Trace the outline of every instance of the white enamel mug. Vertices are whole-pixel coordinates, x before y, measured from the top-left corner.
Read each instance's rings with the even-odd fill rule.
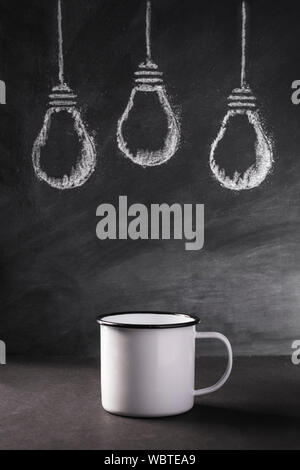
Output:
[[[105,410],[111,413],[124,416],[139,417],[158,417],[176,415],[189,411],[193,407],[195,396],[202,396],[216,391],[223,386],[231,374],[233,357],[230,343],[226,337],[219,333],[196,332],[196,326],[199,322],[198,318],[185,314],[179,314],[152,312],[125,312],[114,314],[106,314],[98,318],[98,322],[101,326],[101,391],[102,405]],[[198,390],[194,390],[195,372],[195,343],[196,339],[216,339],[221,341],[226,347],[228,355],[228,362],[225,374],[216,384],[210,387]]]

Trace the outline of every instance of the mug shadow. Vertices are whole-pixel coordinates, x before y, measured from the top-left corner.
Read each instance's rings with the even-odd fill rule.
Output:
[[[202,427],[207,424],[222,425],[225,423],[230,426],[248,428],[257,428],[260,426],[273,429],[280,428],[282,433],[287,428],[296,430],[300,433],[300,418],[292,416],[285,416],[262,411],[246,410],[231,408],[224,408],[219,406],[195,404],[193,409],[188,413],[168,418],[168,420],[188,425],[198,425]]]

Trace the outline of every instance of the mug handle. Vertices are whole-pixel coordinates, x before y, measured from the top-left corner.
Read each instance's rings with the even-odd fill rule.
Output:
[[[225,344],[227,350],[228,356],[228,361],[226,370],[224,374],[220,380],[216,384],[212,386],[194,391],[194,396],[200,396],[212,393],[220,389],[227,381],[230,376],[232,369],[233,361],[233,357],[232,348],[230,343],[228,339],[223,335],[219,333],[215,332],[207,332],[209,333],[201,332],[195,332],[195,340],[200,339],[216,339],[220,341]]]

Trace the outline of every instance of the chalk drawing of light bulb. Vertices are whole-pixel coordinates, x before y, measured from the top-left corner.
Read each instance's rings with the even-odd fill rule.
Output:
[[[46,112],[42,128],[33,146],[32,157],[35,172],[38,178],[56,189],[63,190],[71,189],[82,186],[90,177],[94,171],[96,166],[96,150],[94,140],[89,134],[79,112],[76,108],[77,103],[76,100],[77,96],[65,82],[64,75],[63,33],[62,32],[62,9],[61,0],[58,0],[57,21],[58,19],[58,56],[59,84],[53,88],[49,98],[49,107]],[[67,113],[67,115],[72,121],[72,126],[74,133],[77,137],[79,144],[79,154],[76,161],[68,175],[64,175],[60,177],[49,176],[43,168],[41,162],[41,155],[42,151],[47,146],[50,129],[58,113]]]
[[[151,2],[147,0],[146,9],[146,49],[147,51],[146,60],[139,65],[139,70],[135,72],[135,85],[131,93],[128,104],[122,116],[118,122],[117,139],[119,148],[125,156],[137,164],[143,167],[152,167],[162,165],[171,159],[178,149],[180,141],[180,125],[176,115],[171,106],[163,80],[163,73],[159,71],[158,65],[152,61],[151,40]],[[131,115],[135,112],[136,102],[139,94],[155,95],[158,99],[159,109],[160,113],[163,112],[166,123],[166,128],[160,148],[149,150],[146,145],[142,149],[140,144],[134,149],[130,144],[129,139],[125,137],[124,129]]]
[[[242,4],[242,50],[241,73],[241,87],[234,89],[228,99],[228,111],[221,125],[221,128],[217,137],[212,144],[210,156],[210,166],[214,176],[224,188],[235,191],[249,190],[259,187],[267,177],[271,170],[274,162],[273,157],[273,145],[265,130],[263,121],[259,112],[256,98],[247,83],[246,78],[246,60],[247,18],[247,5],[245,1]],[[254,150],[255,162],[244,172],[235,171],[233,177],[227,175],[225,170],[216,161],[216,153],[221,151],[224,145],[224,139],[231,127],[237,125],[238,118],[245,118],[250,127],[254,132],[255,137]]]

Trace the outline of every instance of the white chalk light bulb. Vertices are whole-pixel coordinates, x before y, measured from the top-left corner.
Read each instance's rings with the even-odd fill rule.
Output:
[[[117,138],[119,148],[124,154],[128,158],[138,165],[145,167],[150,167],[162,165],[172,158],[178,148],[180,140],[180,126],[175,114],[171,108],[164,83],[162,78],[163,74],[158,70],[158,66],[152,61],[151,48],[151,40],[150,36],[151,30],[151,2],[148,0],[146,10],[146,40],[147,56],[145,61],[139,65],[139,69],[135,74],[135,85],[133,89],[127,106],[121,118],[118,123]],[[135,101],[138,93],[146,93],[157,94],[161,109],[166,116],[167,124],[167,131],[162,148],[155,150],[150,150],[146,148],[140,148],[134,151],[130,147],[130,142],[127,142],[124,136],[124,126],[129,118],[130,114],[134,112]]]
[[[271,170],[273,165],[273,153],[272,142],[265,132],[258,108],[256,99],[246,81],[246,35],[247,15],[246,2],[242,2],[242,57],[241,84],[240,88],[234,89],[228,100],[228,111],[223,121],[218,135],[211,147],[210,160],[210,167],[215,177],[223,187],[234,191],[249,190],[260,186]],[[230,126],[235,126],[235,119],[239,116],[244,116],[247,118],[249,125],[253,127],[256,137],[254,152],[255,154],[255,162],[242,174],[236,171],[233,177],[226,176],[226,171],[217,164],[215,158],[216,152],[222,144],[223,139]]]
[[[64,75],[63,38],[62,31],[62,15],[61,0],[58,0],[58,35],[59,55],[58,59],[59,67],[59,85],[54,87],[50,96],[49,108],[46,113],[44,120],[43,126],[33,146],[32,159],[35,172],[38,178],[47,183],[52,187],[57,189],[64,190],[71,189],[82,186],[90,177],[94,171],[96,166],[96,150],[93,138],[89,135],[81,117],[80,113],[76,108],[76,96],[69,87],[65,82]],[[79,141],[80,147],[80,157],[76,163],[71,169],[70,174],[58,178],[50,176],[42,169],[41,162],[41,152],[47,144],[51,125],[56,114],[62,112],[67,112],[70,116],[73,122],[73,129]]]

